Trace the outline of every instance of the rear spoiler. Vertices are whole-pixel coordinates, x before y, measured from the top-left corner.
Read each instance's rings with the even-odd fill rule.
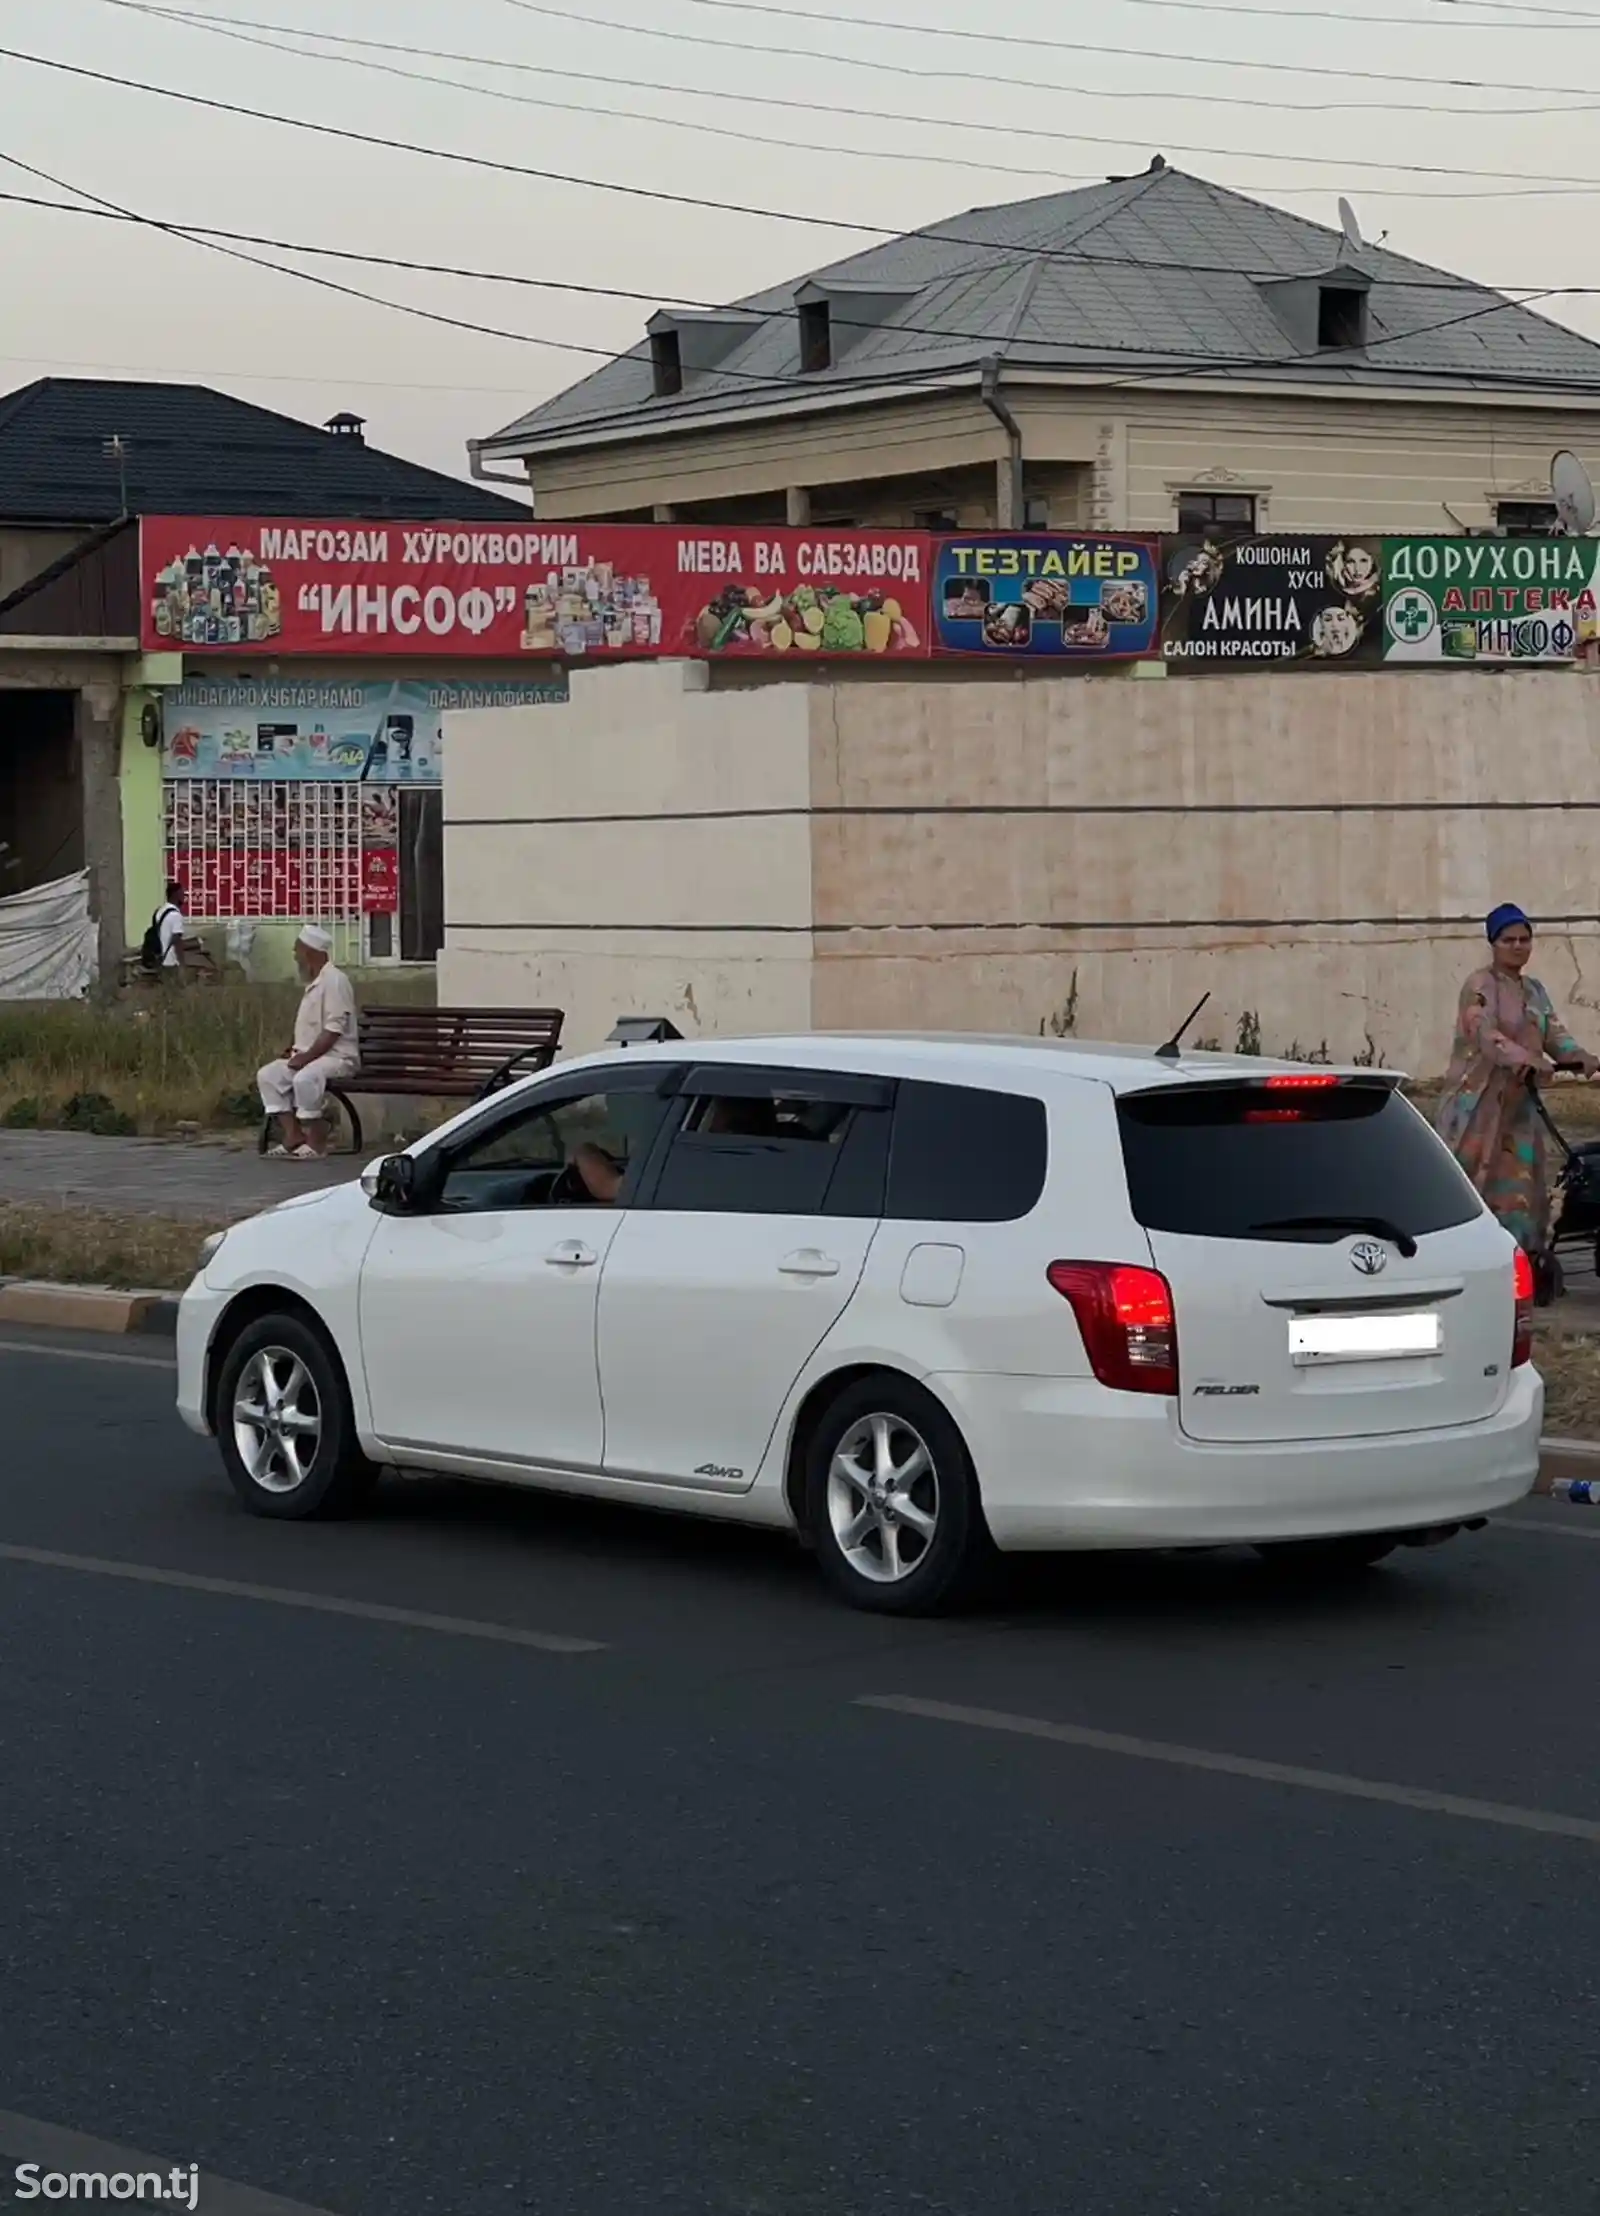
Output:
[[[1174,1081],[1164,1076],[1151,1084],[1119,1087],[1119,1097],[1140,1098],[1158,1095],[1169,1097],[1255,1091],[1280,1093],[1323,1092],[1335,1089],[1357,1089],[1392,1092],[1406,1080],[1403,1072],[1363,1068],[1343,1070],[1308,1067],[1303,1070],[1266,1070],[1257,1075],[1239,1072]]]

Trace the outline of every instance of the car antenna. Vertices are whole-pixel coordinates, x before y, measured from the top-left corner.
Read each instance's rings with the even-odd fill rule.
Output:
[[[1177,1061],[1180,1057],[1182,1039],[1209,1002],[1211,995],[1208,991],[1195,1006],[1167,1042],[1157,1049],[1157,1058],[1167,1061]]]

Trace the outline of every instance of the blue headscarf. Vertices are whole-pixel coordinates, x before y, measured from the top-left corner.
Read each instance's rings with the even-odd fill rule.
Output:
[[[1485,928],[1488,940],[1493,945],[1507,929],[1520,925],[1531,928],[1530,920],[1519,905],[1507,902],[1498,906],[1487,916]]]

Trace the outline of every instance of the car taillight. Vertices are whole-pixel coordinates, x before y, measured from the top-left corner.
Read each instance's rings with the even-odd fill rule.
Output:
[[[1337,1086],[1341,1081],[1337,1073],[1309,1073],[1289,1072],[1270,1075],[1264,1080],[1266,1089],[1280,1091],[1322,1090]]]
[[[1528,1254],[1519,1245],[1514,1258],[1514,1334],[1512,1356],[1512,1368],[1526,1365],[1532,1359],[1533,1327],[1536,1287],[1534,1268]]]
[[[1154,1270],[1132,1265],[1057,1261],[1046,1272],[1053,1288],[1071,1303],[1096,1379],[1113,1389],[1170,1396],[1178,1392],[1178,1350],[1173,1299],[1167,1280]]]

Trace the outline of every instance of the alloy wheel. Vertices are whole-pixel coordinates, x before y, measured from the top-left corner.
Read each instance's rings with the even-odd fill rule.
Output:
[[[875,1584],[895,1584],[911,1575],[922,1565],[935,1539],[939,1514],[939,1485],[932,1454],[917,1429],[902,1416],[875,1411],[851,1424],[834,1449],[827,1481],[827,1508],[832,1534],[844,1559],[857,1574]]]
[[[310,1371],[300,1356],[285,1348],[264,1347],[252,1355],[240,1375],[233,1403],[234,1439],[241,1463],[252,1482],[268,1493],[283,1494],[297,1490],[308,1478],[321,1445],[323,1424],[320,1396]]]

